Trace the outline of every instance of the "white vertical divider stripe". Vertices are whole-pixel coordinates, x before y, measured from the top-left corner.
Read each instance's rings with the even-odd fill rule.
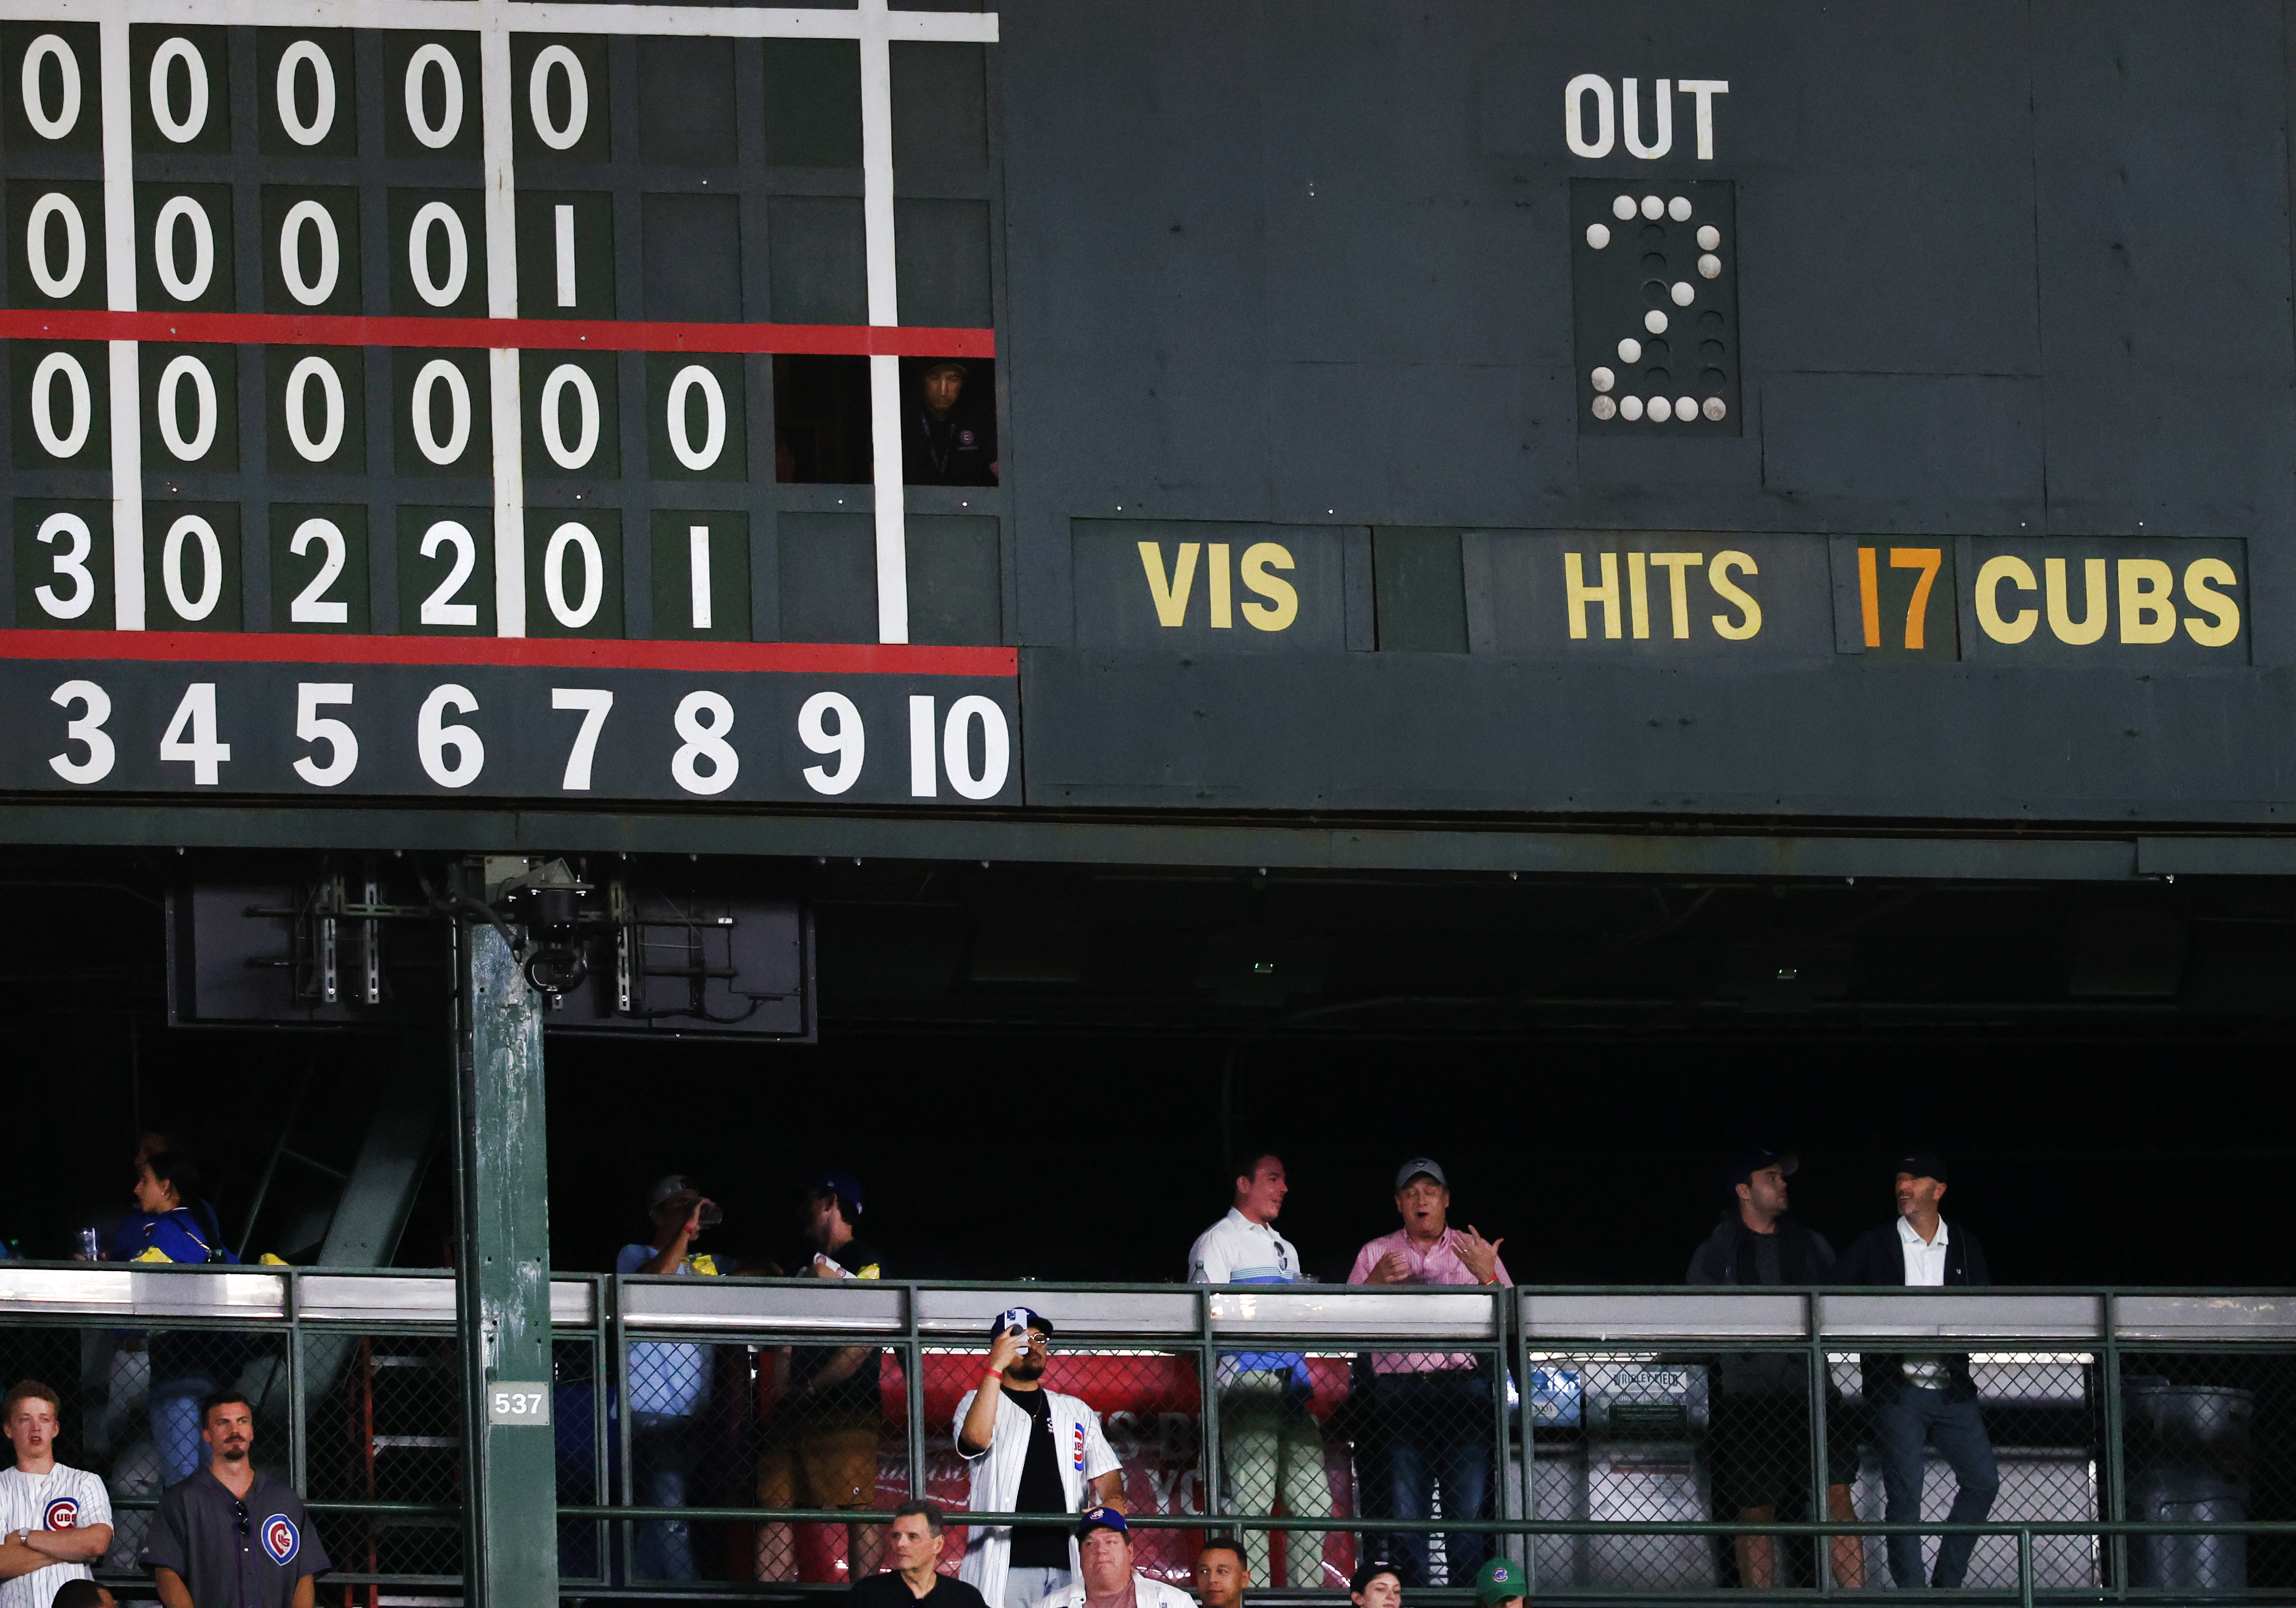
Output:
[[[865,238],[869,320],[872,325],[894,326],[899,322],[897,287],[890,45],[891,20],[885,0],[859,0],[860,64],[865,196]],[[874,519],[880,641],[905,644],[909,639],[905,509],[898,357],[873,355],[870,358]]]
[[[518,317],[512,118],[516,115],[510,46],[510,11],[505,0],[485,0],[480,8],[480,64],[488,309],[489,318],[506,319]],[[489,351],[496,634],[507,638],[526,636],[521,414],[518,351],[499,348]]]
[[[125,8],[103,15],[99,24],[107,306],[112,311],[134,311],[136,305],[129,23]],[[146,629],[141,473],[139,347],[134,341],[108,342],[115,625],[119,630]]]

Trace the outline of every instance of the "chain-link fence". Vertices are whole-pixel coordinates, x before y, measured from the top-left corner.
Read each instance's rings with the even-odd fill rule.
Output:
[[[2119,1359],[2122,1514],[2135,1522],[2221,1524],[2296,1521],[2296,1352],[2216,1349],[2193,1351],[2123,1351]],[[2296,1592],[2296,1535],[2284,1533],[2129,1536],[2124,1540],[2126,1579],[2136,1589]]]
[[[1054,1320],[1040,1400],[1083,1404],[1018,1416],[1024,1449],[1041,1421],[1066,1509],[1111,1491],[1129,1508],[1143,1572],[1185,1587],[1206,1538],[1240,1535],[1256,1591],[1294,1596],[1335,1591],[1361,1560],[1395,1561],[1414,1588],[1459,1593],[1494,1553],[1516,1558],[1542,1601],[1953,1587],[2028,1597],[2284,1597],[2296,1591],[2296,1304],[2281,1298],[1599,1292],[1300,1294],[1029,1286],[1024,1299]],[[1025,1507],[994,1441],[985,1459],[959,1451],[962,1408],[987,1371],[983,1317],[1012,1303],[1012,1290],[888,1285],[872,1292],[725,1280],[705,1298],[571,1280],[551,1351],[562,1589],[569,1595],[780,1596],[838,1588],[883,1564],[883,1518],[916,1491],[955,1515],[943,1570],[1029,1551],[986,1515]],[[465,1384],[447,1280],[414,1285],[335,1276],[308,1312],[287,1272],[267,1321],[181,1318],[183,1273],[153,1286],[171,1300],[62,1322],[0,1302],[0,1375],[45,1380],[64,1400],[59,1456],[106,1479],[119,1530],[104,1568],[128,1580],[159,1490],[201,1462],[196,1404],[214,1389],[240,1390],[256,1408],[258,1464],[300,1484],[333,1563],[322,1602],[378,1608],[455,1596],[463,1569]],[[1048,1555],[1065,1559],[1070,1518],[1050,1519]]]
[[[332,1515],[326,1527],[326,1547],[337,1570],[373,1577],[451,1579],[462,1573],[463,1544],[461,1519],[464,1435],[463,1380],[454,1337],[434,1334],[351,1333],[332,1330],[302,1335],[308,1420],[306,1495],[314,1501],[430,1507],[446,1511],[430,1516],[352,1512]]]

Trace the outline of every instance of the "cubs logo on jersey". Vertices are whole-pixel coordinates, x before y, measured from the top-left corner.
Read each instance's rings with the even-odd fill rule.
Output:
[[[1086,1462],[1085,1427],[1080,1422],[1073,1425],[1073,1441],[1072,1454],[1074,1468],[1080,1473],[1086,1469]]]
[[[79,1515],[79,1504],[77,1498],[61,1497],[51,1499],[45,1506],[43,1514],[42,1528],[50,1530],[68,1530],[77,1527]]]
[[[264,1549],[275,1563],[283,1565],[291,1561],[299,1549],[299,1530],[284,1514],[275,1514],[264,1521],[260,1534]]]

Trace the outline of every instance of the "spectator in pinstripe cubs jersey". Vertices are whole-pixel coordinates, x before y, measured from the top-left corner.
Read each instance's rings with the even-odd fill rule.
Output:
[[[1054,1326],[1029,1308],[1013,1308],[999,1315],[990,1327],[992,1344],[986,1376],[958,1405],[955,1416],[956,1449],[972,1467],[968,1507],[972,1512],[1045,1514],[1054,1521],[1045,1525],[972,1526],[959,1577],[980,1592],[992,1608],[1029,1608],[1072,1585],[1078,1559],[1071,1517],[1087,1506],[1124,1506],[1121,1465],[1104,1437],[1099,1415],[1080,1399],[1043,1388]]]
[[[1230,1514],[1272,1513],[1279,1494],[1287,1515],[1320,1518],[1331,1514],[1332,1497],[1320,1426],[1308,1408],[1313,1387],[1303,1357],[1298,1352],[1228,1351],[1218,1361],[1220,1438],[1225,1483],[1222,1510]],[[1233,1171],[1234,1200],[1226,1215],[1200,1236],[1191,1252],[1191,1281],[1209,1284],[1290,1284],[1303,1277],[1298,1253],[1273,1227],[1289,1189],[1283,1160],[1272,1153],[1241,1155]],[[1270,1571],[1268,1533],[1255,1529],[1245,1533],[1251,1573],[1273,1586],[1323,1586],[1321,1532],[1286,1532],[1286,1580]]]
[[[54,1458],[54,1439],[59,1429],[60,1398],[49,1386],[28,1379],[16,1384],[0,1402],[0,1424],[14,1449],[15,1464],[0,1475],[0,1608],[49,1608],[57,1590],[68,1581],[91,1579],[90,1563],[103,1556],[112,1537],[111,1513],[106,1489],[96,1474],[62,1465]]]

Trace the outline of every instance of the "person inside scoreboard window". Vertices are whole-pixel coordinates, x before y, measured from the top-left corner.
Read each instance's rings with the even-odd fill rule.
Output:
[[[112,1538],[111,1513],[104,1483],[95,1473],[67,1466],[56,1461],[54,1442],[60,1428],[60,1399],[51,1387],[29,1378],[17,1384],[0,1402],[0,1427],[14,1449],[14,1465],[0,1473],[0,1608],[49,1608],[62,1587],[91,1579],[90,1563],[104,1555]]]
[[[920,395],[910,400],[904,419],[904,480],[912,486],[989,486],[998,483],[999,469],[992,389],[987,385],[975,387],[970,365],[954,359],[930,363],[920,378]]]
[[[163,1491],[137,1562],[152,1575],[161,1608],[311,1608],[316,1596],[314,1576],[332,1567],[299,1496],[289,1484],[255,1468],[250,1458],[255,1433],[251,1404],[236,1391],[224,1390],[201,1403],[201,1436],[210,1452],[206,1467]]]

